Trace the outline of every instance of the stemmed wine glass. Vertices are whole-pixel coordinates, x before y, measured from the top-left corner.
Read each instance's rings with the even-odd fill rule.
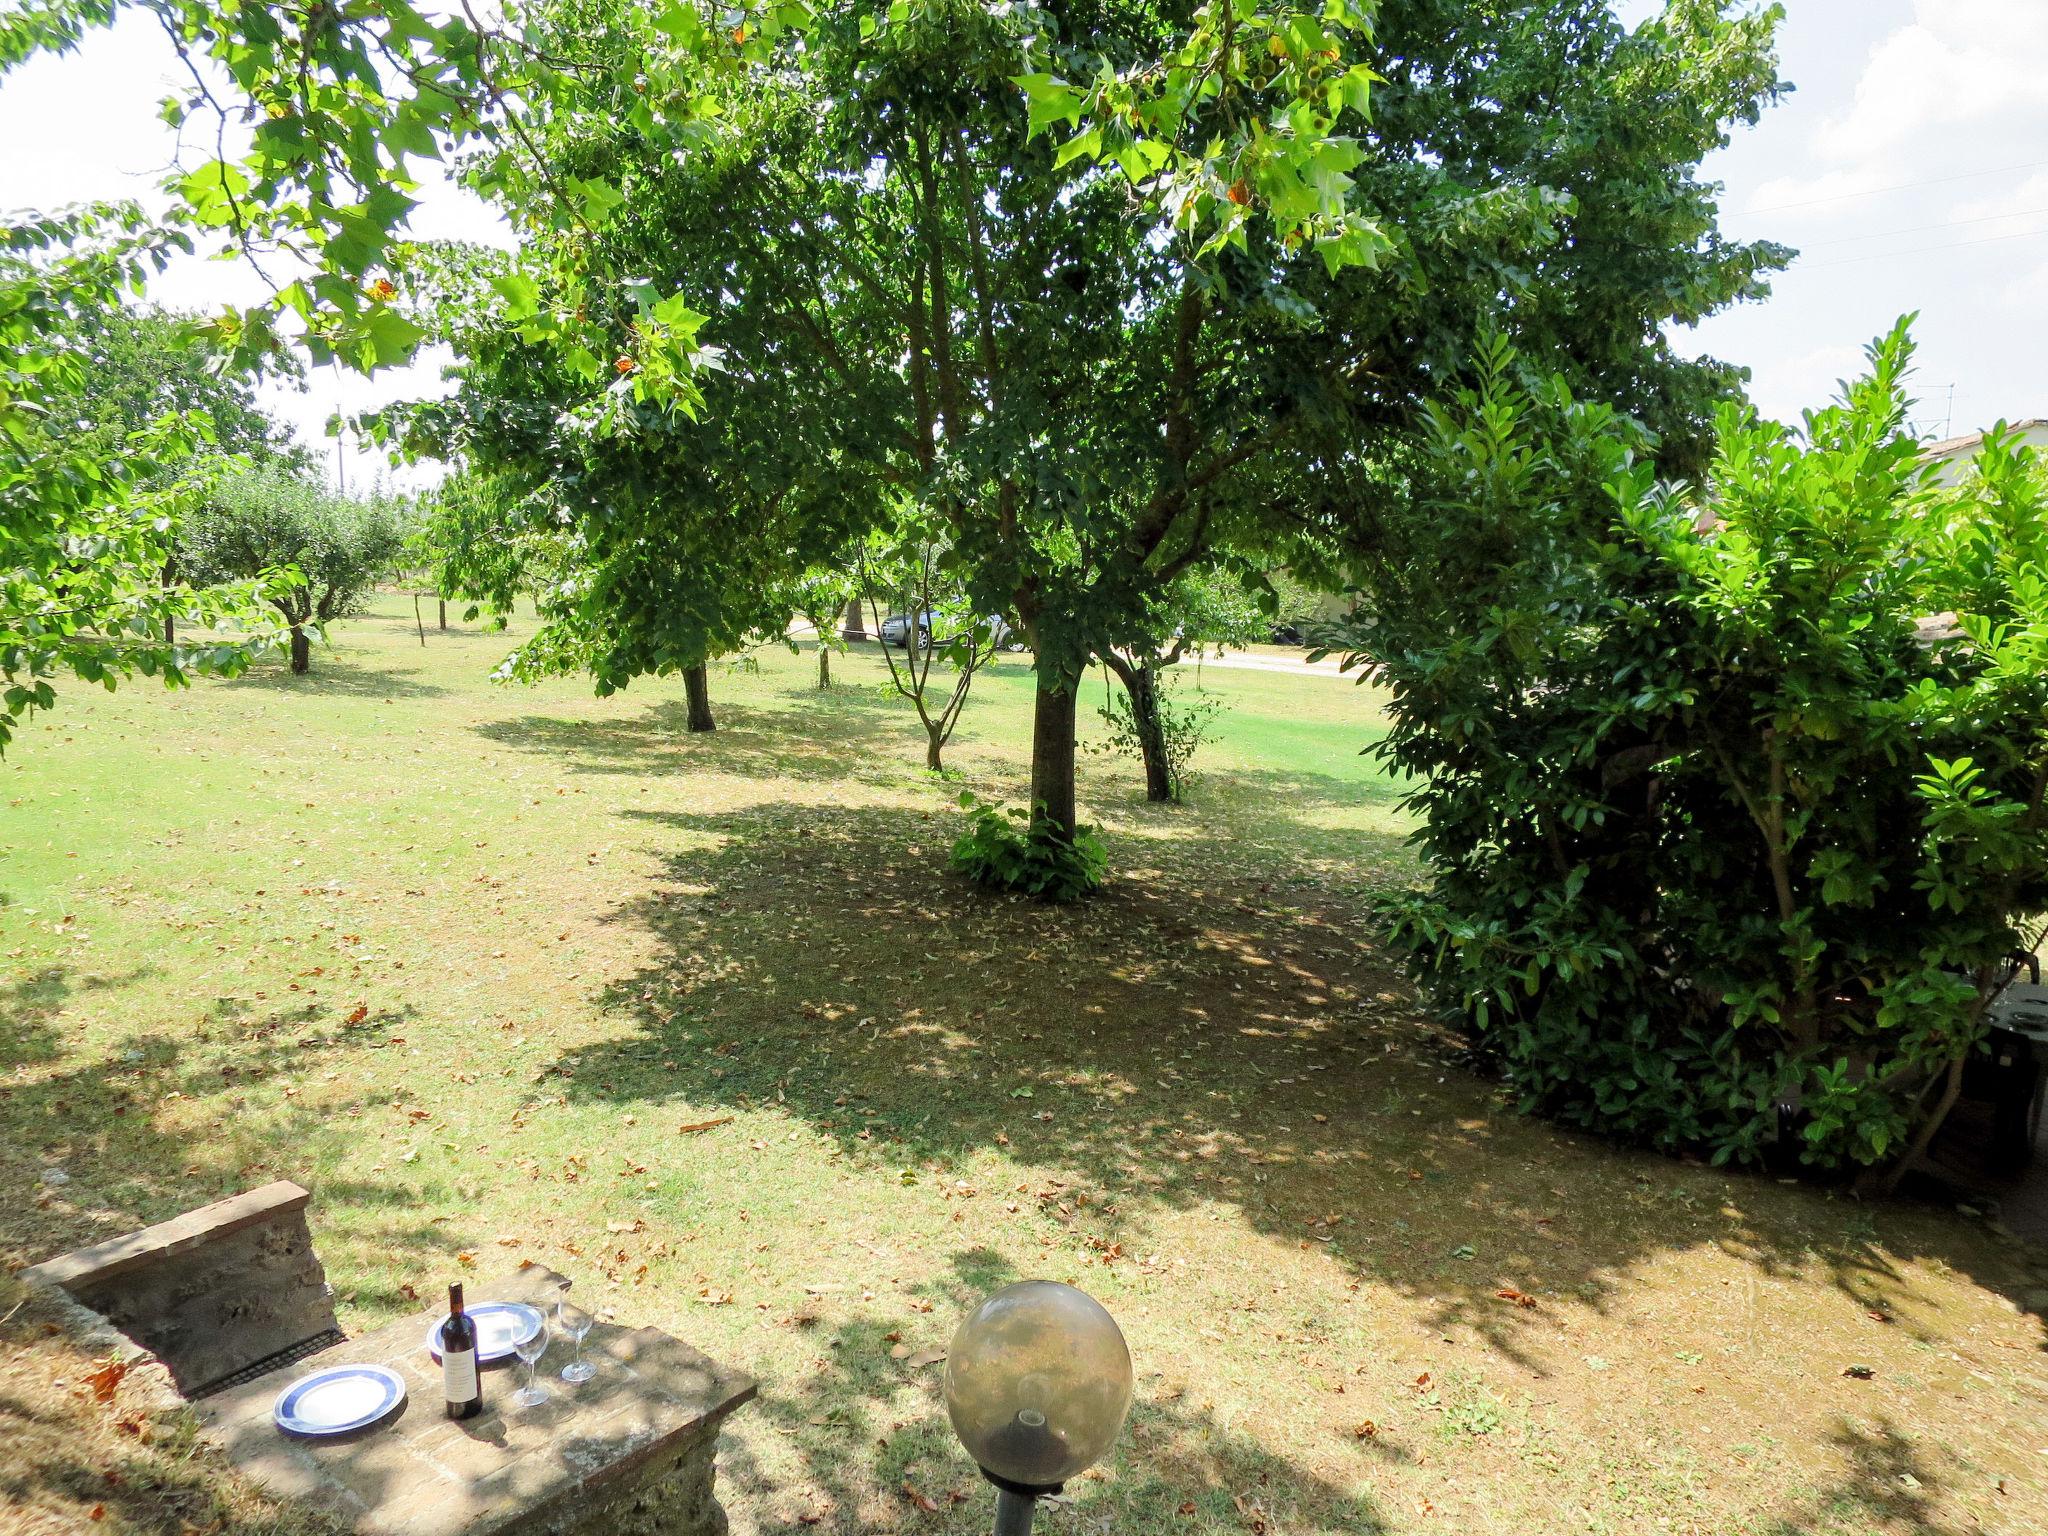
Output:
[[[537,1364],[549,1344],[549,1329],[544,1313],[540,1323],[530,1337],[521,1340],[515,1344],[515,1354],[528,1368],[527,1385],[513,1394],[513,1401],[520,1407],[529,1409],[537,1407],[549,1400],[550,1394],[536,1383]]]
[[[575,1341],[576,1349],[575,1360],[561,1371],[561,1379],[576,1385],[589,1380],[596,1374],[596,1367],[583,1359],[583,1342],[593,1326],[593,1320],[590,1314],[571,1303],[564,1294],[558,1306],[558,1325],[561,1331]]]

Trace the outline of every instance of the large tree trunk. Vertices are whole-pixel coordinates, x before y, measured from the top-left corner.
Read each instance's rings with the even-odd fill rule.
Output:
[[[310,639],[302,626],[294,624],[290,632],[290,645],[291,671],[296,674],[306,674],[310,667]]]
[[[684,673],[688,713],[687,728],[691,733],[710,732],[716,728],[709,697],[707,667],[704,663],[686,669]]]
[[[943,772],[942,757],[942,743],[939,730],[927,724],[927,770],[936,773]]]
[[[818,681],[817,686],[819,690],[827,690],[831,688],[830,661],[830,651],[821,630],[819,638],[818,659]]]
[[[1141,751],[1148,802],[1169,802],[1176,799],[1168,762],[1165,732],[1159,697],[1157,670],[1149,664],[1132,665],[1110,652],[1104,659],[1122,682],[1126,690]]]
[[[1076,687],[1040,671],[1035,699],[1031,790],[1033,822],[1049,825],[1061,841],[1072,841],[1076,822]]]
[[[841,638],[851,641],[864,641],[868,638],[865,626],[861,598],[857,594],[848,600],[841,632]]]

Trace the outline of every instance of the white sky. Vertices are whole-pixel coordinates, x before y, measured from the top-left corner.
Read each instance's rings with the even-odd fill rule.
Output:
[[[1919,310],[1921,428],[1966,431],[2002,417],[2048,416],[2048,51],[2048,0],[1788,0],[1781,58],[1796,93],[1709,162],[1709,173],[1725,182],[1724,226],[1733,236],[1777,238],[1803,251],[1768,302],[1725,313],[1677,339],[1684,350],[1708,352],[1753,369],[1752,393],[1765,413],[1787,418],[1825,399],[1860,362],[1860,347],[1905,311]],[[52,208],[72,201],[119,196],[148,197],[178,148],[156,111],[178,68],[152,22],[133,13],[68,58],[38,60],[0,82],[0,208]],[[324,434],[327,416],[435,388],[439,361],[370,381],[336,368],[314,373],[309,390],[272,401],[336,472],[344,456]],[[261,294],[252,276],[233,264],[190,262],[169,273],[155,295],[165,305],[204,308]],[[489,211],[443,184],[427,190],[414,226],[424,234],[495,237]],[[345,465],[352,485],[387,472],[380,456],[350,448]],[[1657,0],[1614,0],[1629,21],[1653,13]],[[192,144],[188,165],[211,157]]]

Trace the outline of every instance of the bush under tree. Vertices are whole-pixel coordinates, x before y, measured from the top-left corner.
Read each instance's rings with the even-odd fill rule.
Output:
[[[2048,460],[1995,432],[1965,485],[1933,486],[1905,422],[1909,341],[1904,325],[1871,349],[1871,373],[1794,430],[1730,406],[1696,495],[1657,483],[1639,429],[1554,383],[1522,383],[1504,345],[1487,352],[1478,384],[1433,415],[1400,557],[1369,565],[1370,618],[1341,633],[1352,657],[1392,691],[1385,759],[1411,780],[1427,883],[1389,902],[1394,927],[1422,981],[1494,1051],[1526,1108],[1666,1148],[1703,1148],[1717,1161],[1762,1159],[1783,1122],[1806,1163],[1895,1183],[1937,1131],[1985,1034],[1984,1011],[2048,900]]]

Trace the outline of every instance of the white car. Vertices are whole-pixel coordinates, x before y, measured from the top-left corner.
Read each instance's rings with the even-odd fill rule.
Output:
[[[884,644],[908,649],[911,643],[913,616],[908,614],[894,614],[883,620],[879,629],[879,638]],[[931,638],[933,621],[938,617],[935,612],[928,610],[916,616],[916,635],[920,644],[928,644]]]
[[[878,636],[884,644],[906,649],[910,646],[913,616],[908,614],[894,614],[882,621]],[[987,621],[993,626],[994,642],[998,648],[1013,652],[1022,651],[1025,647],[1023,639],[1004,618],[997,617]],[[934,624],[940,617],[935,611],[927,610],[916,618],[916,636],[920,646],[929,645],[932,640]]]

